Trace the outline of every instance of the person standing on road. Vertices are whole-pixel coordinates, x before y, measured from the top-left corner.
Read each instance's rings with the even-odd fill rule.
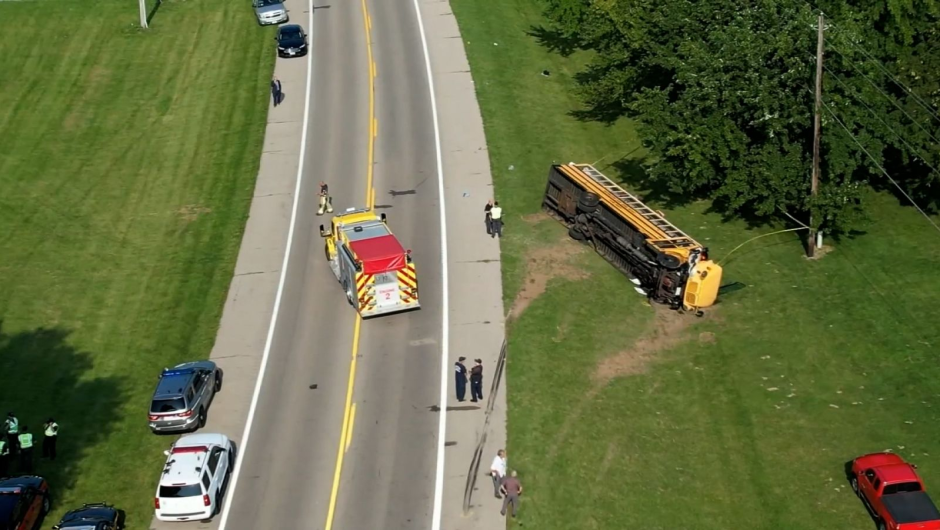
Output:
[[[10,445],[5,438],[0,438],[0,477],[6,477],[8,473],[9,465],[10,449]]]
[[[17,437],[19,430],[19,424],[18,420],[13,412],[9,412],[4,423],[4,430],[6,434],[8,443],[11,449],[15,453],[17,450]]]
[[[22,427],[22,432],[17,436],[18,440],[20,455],[20,472],[28,473],[32,472],[33,463],[32,454],[33,438],[32,434],[28,432],[28,426],[24,425]]]
[[[492,230],[491,237],[502,237],[502,209],[499,205],[499,201],[495,201],[490,212]]]
[[[321,181],[320,183],[319,200],[319,206],[318,210],[317,215],[323,215],[324,211],[328,213],[333,213],[332,200],[329,194],[328,186],[325,182]]]
[[[59,426],[51,416],[44,425],[44,435],[42,449],[42,458],[48,458],[51,460],[55,460],[56,456],[56,445]]]
[[[491,198],[486,204],[484,208],[485,218],[485,226],[487,234],[492,236],[492,222],[491,211],[493,207],[493,201]]]
[[[274,107],[278,106],[281,100],[282,92],[281,87],[281,83],[277,77],[274,77],[271,82],[271,88],[273,103]]]
[[[502,498],[500,491],[503,479],[505,479],[507,468],[506,450],[500,449],[494,458],[491,464],[490,473],[493,482],[494,490],[494,494],[497,499]]]
[[[455,364],[455,370],[456,396],[458,401],[461,402],[465,401],[466,386],[468,375],[467,369],[463,362],[466,358],[461,356]]]
[[[505,516],[507,511],[508,505],[512,503],[512,517],[515,518],[517,514],[519,499],[523,489],[520,482],[517,477],[517,473],[514,469],[507,478],[502,482],[501,491],[504,495],[503,503],[501,511],[501,515]]]
[[[482,389],[483,379],[483,368],[481,359],[475,359],[475,364],[471,370],[470,374],[471,392],[471,402],[483,401]]]

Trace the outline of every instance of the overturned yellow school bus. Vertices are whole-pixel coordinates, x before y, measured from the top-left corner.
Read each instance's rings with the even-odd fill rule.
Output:
[[[662,213],[652,209],[590,165],[572,163],[551,166],[542,207],[551,215],[568,226],[572,238],[592,245],[599,254],[630,278],[636,290],[655,302],[669,305],[672,309],[694,311],[700,315],[700,310],[711,306],[716,302],[722,274],[722,267],[708,259],[708,250],[665,219]]]

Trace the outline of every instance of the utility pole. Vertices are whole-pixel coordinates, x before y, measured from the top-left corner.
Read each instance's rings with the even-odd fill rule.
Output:
[[[815,199],[817,195],[820,170],[820,141],[821,129],[822,85],[824,38],[824,16],[821,12],[818,18],[817,57],[816,66],[815,93],[814,131],[813,150],[813,159],[811,189],[811,198]],[[807,249],[808,257],[814,257],[817,243],[817,234],[812,222],[812,206],[810,212],[810,226]]]
[[[146,0],[139,0],[140,22],[140,26],[144,29],[148,29],[147,17],[146,4]]]

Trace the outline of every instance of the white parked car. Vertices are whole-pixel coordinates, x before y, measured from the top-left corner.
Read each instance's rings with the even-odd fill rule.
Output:
[[[160,521],[185,521],[209,519],[219,511],[236,454],[236,447],[227,436],[220,434],[199,433],[182,437],[165,452],[168,456],[155,497],[155,516]]]

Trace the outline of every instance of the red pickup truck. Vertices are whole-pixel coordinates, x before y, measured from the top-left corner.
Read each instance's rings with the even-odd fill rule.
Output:
[[[905,462],[900,456],[892,453],[873,453],[856,458],[852,463],[849,480],[853,489],[862,500],[874,518],[879,530],[940,530],[940,513],[926,492],[924,484],[916,472],[914,466]]]

